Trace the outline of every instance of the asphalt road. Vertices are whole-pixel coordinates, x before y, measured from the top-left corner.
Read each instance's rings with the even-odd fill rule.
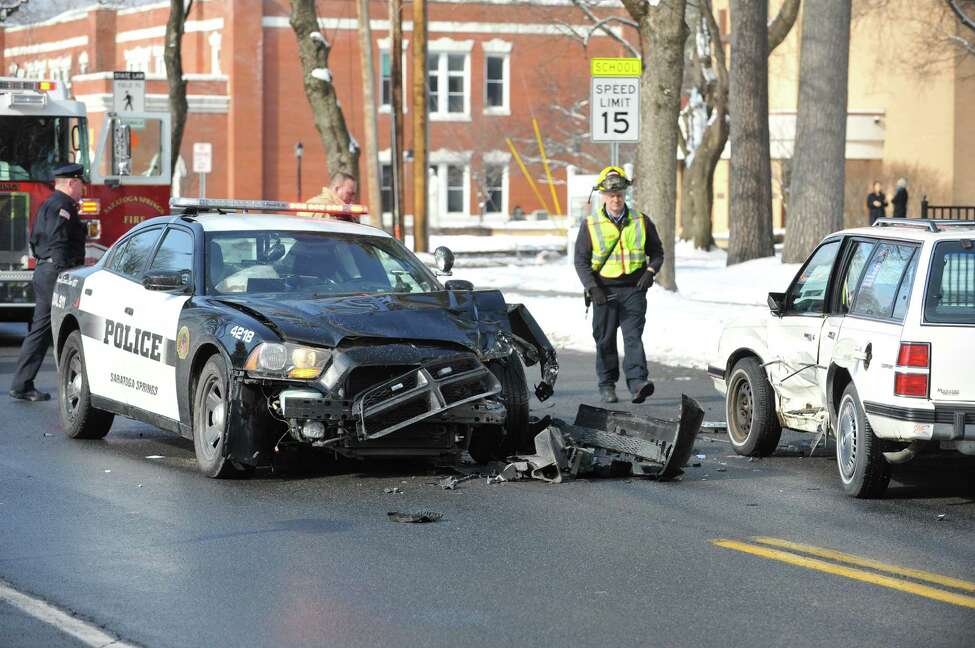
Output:
[[[143,646],[496,646],[502,645],[821,646],[972,646],[975,635],[975,505],[972,486],[973,462],[930,458],[895,474],[896,481],[883,501],[854,501],[841,494],[830,451],[802,457],[810,437],[787,433],[775,457],[755,462],[734,456],[721,435],[701,434],[694,463],[678,483],[631,480],[579,481],[557,485],[526,481],[489,486],[480,478],[447,492],[432,483],[446,471],[419,464],[353,464],[305,475],[264,474],[247,481],[209,481],[196,471],[191,443],[142,424],[119,419],[104,442],[72,442],[60,433],[55,403],[16,403],[5,397],[23,327],[0,324],[0,579]],[[723,418],[723,401],[700,370],[653,367],[659,390],[648,406],[623,406],[664,418],[675,413],[681,390],[699,399],[711,420]],[[536,411],[571,418],[578,403],[594,399],[590,355],[564,352],[558,396]],[[78,643],[0,603],[0,646],[74,646]],[[387,519],[388,510],[442,511],[443,521],[423,525],[394,524]],[[39,386],[54,391],[53,363],[40,375]],[[395,486],[405,494],[385,494]]]

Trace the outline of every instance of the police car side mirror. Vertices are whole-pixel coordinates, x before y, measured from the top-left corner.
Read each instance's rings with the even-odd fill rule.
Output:
[[[767,303],[772,314],[780,318],[784,314],[785,306],[786,294],[779,292],[769,292],[767,299]]]
[[[444,246],[438,246],[434,252],[434,255],[437,266],[441,273],[445,275],[450,275],[455,259],[454,255],[450,249]]]
[[[174,291],[181,290],[185,292],[191,289],[192,284],[191,275],[188,271],[154,271],[146,274],[143,278],[142,283],[144,288],[148,290],[159,291]]]
[[[446,281],[444,285],[446,290],[457,291],[474,291],[474,285],[470,281],[455,279]]]

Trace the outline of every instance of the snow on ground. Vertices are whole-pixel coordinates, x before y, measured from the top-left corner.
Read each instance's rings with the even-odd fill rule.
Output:
[[[655,286],[648,292],[648,310],[644,341],[648,360],[665,364],[705,368],[716,347],[724,324],[742,316],[767,313],[766,298],[769,291],[784,291],[798,269],[797,265],[783,264],[777,256],[726,267],[726,252],[719,250],[703,252],[679,241],[676,252],[676,278],[679,291],[674,293]],[[489,268],[457,268],[453,278],[470,280],[478,287],[502,289],[508,301],[525,303],[557,348],[592,352],[596,349],[591,336],[591,317],[586,316],[581,287],[569,257],[557,261],[532,265],[506,265]],[[622,355],[622,340],[620,336],[619,347]],[[448,243],[453,248],[453,236]]]
[[[526,251],[555,250],[564,251],[566,246],[566,237],[562,235],[536,235],[532,236],[520,235],[494,234],[490,236],[468,235],[433,235],[429,237],[429,249],[433,250],[442,245],[448,247],[456,254],[481,254],[502,252],[516,254]],[[412,235],[407,235],[405,244],[408,248],[413,249]]]

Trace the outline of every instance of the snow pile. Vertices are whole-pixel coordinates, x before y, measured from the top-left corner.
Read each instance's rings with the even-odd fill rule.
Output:
[[[655,286],[648,292],[648,311],[644,342],[649,360],[666,364],[704,368],[714,352],[722,329],[727,322],[746,316],[767,314],[766,298],[769,291],[784,291],[798,269],[798,265],[782,264],[780,258],[772,257],[726,267],[726,252],[719,250],[702,252],[681,241],[676,249],[676,273],[679,292],[673,293]],[[557,261],[531,266],[510,265],[490,268],[456,269],[454,278],[471,280],[478,287],[501,289],[509,302],[524,302],[557,348],[594,352],[595,346],[591,336],[591,314],[586,318],[581,287],[569,257]],[[622,355],[622,339],[620,335],[619,346]]]
[[[332,74],[328,68],[314,68],[310,74],[314,78],[326,82],[330,83],[332,80]]]

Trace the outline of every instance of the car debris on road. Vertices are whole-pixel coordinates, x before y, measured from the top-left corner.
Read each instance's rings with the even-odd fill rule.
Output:
[[[557,483],[580,476],[619,477],[634,475],[668,481],[682,473],[682,468],[690,457],[704,414],[698,402],[683,394],[679,417],[676,421],[637,416],[627,412],[608,410],[587,405],[580,405],[574,425],[555,419],[535,435],[535,454],[513,456],[498,474],[488,478],[487,483],[491,484],[528,478]]]
[[[438,521],[443,518],[443,514],[438,512],[430,511],[408,512],[395,512],[388,512],[387,515],[391,521],[401,523],[430,523]]]

